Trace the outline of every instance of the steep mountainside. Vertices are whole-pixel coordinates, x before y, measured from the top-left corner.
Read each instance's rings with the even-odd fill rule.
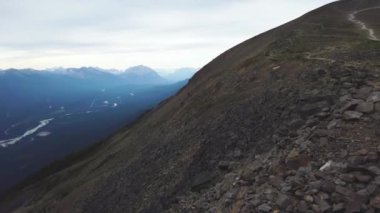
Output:
[[[373,212],[380,207],[379,127],[380,123],[380,42],[372,38],[380,34],[375,26],[374,20],[380,20],[380,13],[368,8],[380,7],[379,0],[345,0],[330,4],[311,12],[296,20],[244,42],[222,54],[198,72],[178,94],[146,114],[137,122],[121,131],[105,142],[65,162],[53,165],[9,193],[0,203],[0,211],[31,212],[261,212],[275,212],[279,209],[290,212]],[[366,20],[372,20],[367,26]],[[368,27],[364,29],[360,23]]]

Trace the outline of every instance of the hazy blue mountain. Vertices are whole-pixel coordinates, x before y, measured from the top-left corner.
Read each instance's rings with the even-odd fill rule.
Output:
[[[162,77],[154,70],[148,67],[142,65],[138,66],[137,66],[126,69],[125,71],[120,74],[128,83],[133,84],[139,85],[148,84],[168,84],[169,82],[168,80]]]
[[[73,77],[74,78],[85,79],[102,80],[108,80],[112,79],[117,80],[115,79],[119,78],[112,73],[107,70],[94,67],[82,67],[80,68],[72,68],[56,70],[54,71],[55,73]]]
[[[190,79],[199,69],[193,68],[179,68],[181,69],[177,69],[162,76],[165,78],[171,81],[181,81],[186,79]]]
[[[172,83],[162,78],[154,71],[146,67],[139,66],[121,74],[116,74],[97,68],[88,67],[40,71],[29,69],[18,70],[14,69],[0,71],[0,172],[1,176],[0,187],[0,193],[17,183],[22,179],[54,161],[60,159],[69,154],[87,147],[107,137],[139,116],[144,112],[175,93],[187,83],[186,81]]]

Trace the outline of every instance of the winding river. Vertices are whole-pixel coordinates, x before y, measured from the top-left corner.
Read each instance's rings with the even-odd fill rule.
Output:
[[[0,146],[4,147],[4,148],[8,146],[13,145],[20,141],[26,137],[29,136],[33,134],[43,127],[49,124],[55,118],[49,118],[51,119],[47,119],[39,121],[39,125],[35,127],[32,129],[28,130],[22,135],[15,138],[14,138],[3,140],[0,141]]]

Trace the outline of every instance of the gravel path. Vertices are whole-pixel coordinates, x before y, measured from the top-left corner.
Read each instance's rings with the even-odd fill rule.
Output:
[[[376,7],[372,8],[369,8],[361,10],[355,11],[349,14],[348,19],[350,21],[360,26],[362,31],[363,30],[364,30],[368,32],[368,39],[376,41],[380,41],[379,37],[376,36],[374,30],[370,28],[363,22],[356,19],[356,15],[359,13],[364,12],[370,10],[376,9],[380,9],[380,7]]]

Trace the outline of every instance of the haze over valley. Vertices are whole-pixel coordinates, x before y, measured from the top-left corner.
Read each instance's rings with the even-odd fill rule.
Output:
[[[155,70],[142,65],[129,68],[123,71],[106,70],[92,67],[74,68],[58,68],[39,71],[30,69],[19,70],[11,69],[0,71],[0,171],[1,175],[0,194],[11,187],[16,183],[54,161],[63,159],[67,155],[77,152],[106,138],[131,122],[163,100],[173,95],[186,84],[189,78],[195,73],[197,69],[187,68],[186,72],[178,71],[173,71],[167,75],[180,76],[175,78],[163,78]]]

